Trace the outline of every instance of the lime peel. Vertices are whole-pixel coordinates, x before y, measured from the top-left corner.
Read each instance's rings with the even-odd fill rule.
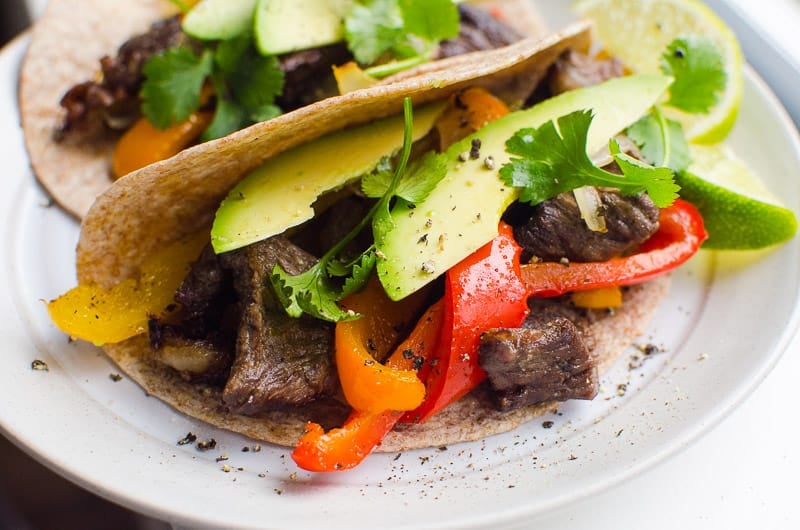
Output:
[[[722,250],[752,250],[780,244],[792,238],[797,232],[797,220],[792,210],[784,207],[766,188],[756,175],[723,144],[712,146],[692,145],[691,149],[693,161],[687,171],[676,174],[676,180],[681,187],[680,195],[697,207],[703,217],[709,237],[704,244],[704,248]]]
[[[731,130],[737,118],[742,92],[742,52],[734,34],[707,6],[695,0],[580,0],[572,7],[578,15],[593,19],[597,36],[610,53],[618,57],[635,72],[644,73],[660,72],[660,58],[662,53],[674,39],[691,34],[705,35],[713,40],[722,51],[727,79],[726,86],[714,108],[709,113],[692,115],[669,109],[668,116],[681,122],[689,140],[698,143],[710,144],[723,140]]]

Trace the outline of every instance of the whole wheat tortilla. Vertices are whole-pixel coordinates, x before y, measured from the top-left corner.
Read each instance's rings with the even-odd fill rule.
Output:
[[[116,136],[102,140],[84,141],[80,138],[58,142],[53,138],[63,123],[64,112],[59,103],[63,95],[74,85],[98,77],[100,57],[115,54],[118,47],[132,36],[146,32],[152,23],[174,13],[174,5],[165,0],[142,0],[123,2],[103,0],[51,0],[32,29],[31,40],[20,72],[19,105],[26,146],[33,170],[38,180],[57,203],[76,218],[82,218],[98,195],[111,185],[111,160]]]
[[[400,112],[404,97],[411,97],[417,105],[445,98],[463,87],[480,85],[494,90],[520,83],[535,84],[544,76],[548,68],[566,48],[585,48],[589,40],[588,25],[578,24],[540,41],[527,40],[503,49],[473,53],[466,60],[456,58],[444,69],[433,68],[395,82],[331,98],[208,143],[190,148],[170,159],[141,169],[119,180],[97,199],[83,222],[77,252],[78,282],[109,287],[128,277],[135,277],[144,258],[154,251],[201,230],[208,230],[218,205],[232,187],[251,170],[278,153],[328,133]],[[147,392],[172,405],[176,410],[217,426],[280,445],[294,446],[308,418],[326,414],[323,403],[302,411],[271,412],[252,417],[231,414],[223,409],[219,389],[189,384],[176,373],[153,359],[146,336],[139,336],[104,348],[110,357]],[[473,440],[510,429],[555,407],[552,403],[523,408],[509,413],[495,412],[476,391],[422,425],[404,427],[391,433],[380,449],[390,451]],[[667,280],[663,279],[627,289],[623,307],[613,313],[592,312],[584,336],[602,368],[606,366],[643,331],[665,291]]]
[[[67,140],[56,142],[53,137],[63,123],[64,111],[58,104],[65,92],[78,83],[94,79],[99,75],[99,59],[106,55],[114,55],[119,46],[131,37],[147,31],[152,23],[176,12],[175,6],[167,0],[141,0],[122,2],[103,0],[50,0],[46,9],[32,30],[31,41],[20,72],[19,104],[26,145],[33,170],[38,180],[56,202],[76,218],[83,218],[97,196],[111,185],[111,157],[118,136],[110,133],[107,138],[92,138],[90,142],[84,138],[72,136]],[[473,2],[491,9],[496,7],[505,21],[524,35],[537,38],[546,32],[528,0],[480,0]]]
[[[175,372],[153,359],[147,337],[138,336],[121,343],[105,346],[105,350],[126,374],[134,380],[149,394],[157,397],[182,413],[218,427],[236,432],[258,440],[284,446],[294,446],[302,434],[307,421],[326,416],[328,411],[319,409],[327,404],[318,404],[316,409],[271,412],[253,416],[237,415],[224,411],[221,389],[188,383]],[[552,411],[559,405],[554,401],[524,407],[508,412],[494,410],[480,388],[420,424],[399,424],[384,440],[378,451],[389,452],[444,445],[481,439],[490,435],[509,431],[537,417]],[[625,289],[623,306],[613,311],[589,310],[582,337],[596,360],[601,373],[611,366],[628,346],[645,331],[658,305],[668,290],[669,278],[665,276],[658,279]]]

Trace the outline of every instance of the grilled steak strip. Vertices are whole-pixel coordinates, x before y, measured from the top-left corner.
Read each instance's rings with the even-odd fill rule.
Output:
[[[511,44],[522,39],[522,35],[480,7],[461,3],[458,7],[460,19],[460,26],[459,35],[455,38],[446,40],[440,43],[438,54],[438,58],[460,55],[472,52],[497,48]]]
[[[337,380],[332,356],[333,346],[333,327],[330,323],[304,316],[300,318],[289,317],[275,299],[268,277],[277,263],[290,274],[297,274],[308,269],[317,260],[283,237],[277,236],[220,256],[224,266],[232,270],[236,290],[240,298],[241,317],[236,344],[236,356],[223,395],[224,404],[234,413],[253,414],[265,410],[306,403],[319,397],[331,394],[335,390]]]
[[[558,261],[563,258],[578,262],[604,261],[629,251],[650,237],[658,228],[659,210],[647,195],[625,196],[616,191],[599,189],[603,212],[606,222],[607,232],[598,232],[590,230],[582,218],[573,194],[569,191],[533,207],[526,205],[516,205],[508,218],[514,226],[514,237],[523,248],[522,260],[526,261],[535,258],[545,261]]]
[[[562,401],[569,399],[593,399],[598,392],[598,376],[596,367],[589,350],[584,343],[579,330],[571,320],[561,316],[534,316],[527,318],[522,328],[489,330],[482,335],[478,354],[481,367],[487,372],[496,407],[503,412],[527,405],[551,400]]]
[[[615,57],[604,59],[588,55],[572,50],[568,50],[554,63],[548,77],[548,86],[553,96],[574,89],[596,85],[612,78],[624,76],[625,72],[622,63]]]
[[[143,81],[142,68],[151,57],[183,42],[187,39],[181,29],[180,18],[176,16],[153,24],[148,32],[130,39],[119,48],[115,57],[107,56],[100,59],[101,77],[100,81],[87,81],[71,88],[62,98],[61,105],[66,111],[66,117],[62,127],[61,134],[73,131],[86,134],[101,134],[109,129],[120,130],[127,128],[140,114],[140,105],[139,92]]]

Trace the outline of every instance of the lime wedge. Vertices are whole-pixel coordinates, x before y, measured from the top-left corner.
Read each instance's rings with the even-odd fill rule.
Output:
[[[713,146],[691,145],[692,162],[687,171],[678,174],[676,180],[681,187],[680,196],[694,204],[703,216],[709,236],[703,248],[726,250],[742,250],[763,248],[784,242],[793,237],[797,229],[797,221],[793,212],[781,205],[777,198],[769,192],[757,176],[722,143]]]
[[[669,116],[682,123],[688,139],[693,142],[712,143],[722,140],[727,136],[737,117],[742,92],[742,54],[734,33],[706,6],[695,0],[580,0],[574,4],[574,10],[579,16],[592,19],[600,42],[610,53],[620,58],[626,66],[638,73],[649,73],[660,72],[660,58],[669,43],[677,38],[693,34],[703,35],[713,40],[722,51],[727,79],[726,86],[717,105],[707,114],[691,115],[677,111]]]

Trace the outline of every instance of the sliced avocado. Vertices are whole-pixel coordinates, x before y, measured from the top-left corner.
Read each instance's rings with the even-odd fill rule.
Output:
[[[403,116],[393,116],[362,126],[333,133],[278,155],[249,174],[230,192],[217,211],[211,234],[213,248],[218,253],[230,251],[283,232],[314,217],[313,203],[322,194],[342,187],[375,168],[383,157],[390,156],[402,147],[404,127]],[[420,108],[414,113],[413,138],[417,140],[429,132],[445,104],[437,103]]]
[[[261,52],[268,55],[274,55],[331,44],[342,40],[344,34],[343,19],[352,6],[353,0],[258,0],[255,18],[255,33],[257,45]]]
[[[521,128],[535,127],[577,110],[591,109],[595,116],[588,133],[587,152],[592,155],[607,144],[609,139],[645,114],[659,99],[671,82],[671,78],[659,75],[639,75],[614,79],[597,86],[566,92],[528,109],[511,113],[487,125],[482,129],[450,147],[445,153],[449,167],[447,175],[424,201],[418,204],[398,204],[391,214],[395,225],[385,234],[375,233],[378,250],[378,275],[390,299],[399,300],[427,284],[496,236],[501,215],[519,195],[519,190],[505,185],[499,178],[499,170],[510,158],[505,149],[505,141]],[[480,158],[463,161],[460,155],[470,151],[473,138],[481,141]],[[487,165],[486,158],[491,157],[494,161]]]
[[[202,40],[226,40],[239,35],[253,28],[255,11],[258,0],[201,0],[185,17],[182,23],[183,31],[192,37]]]

